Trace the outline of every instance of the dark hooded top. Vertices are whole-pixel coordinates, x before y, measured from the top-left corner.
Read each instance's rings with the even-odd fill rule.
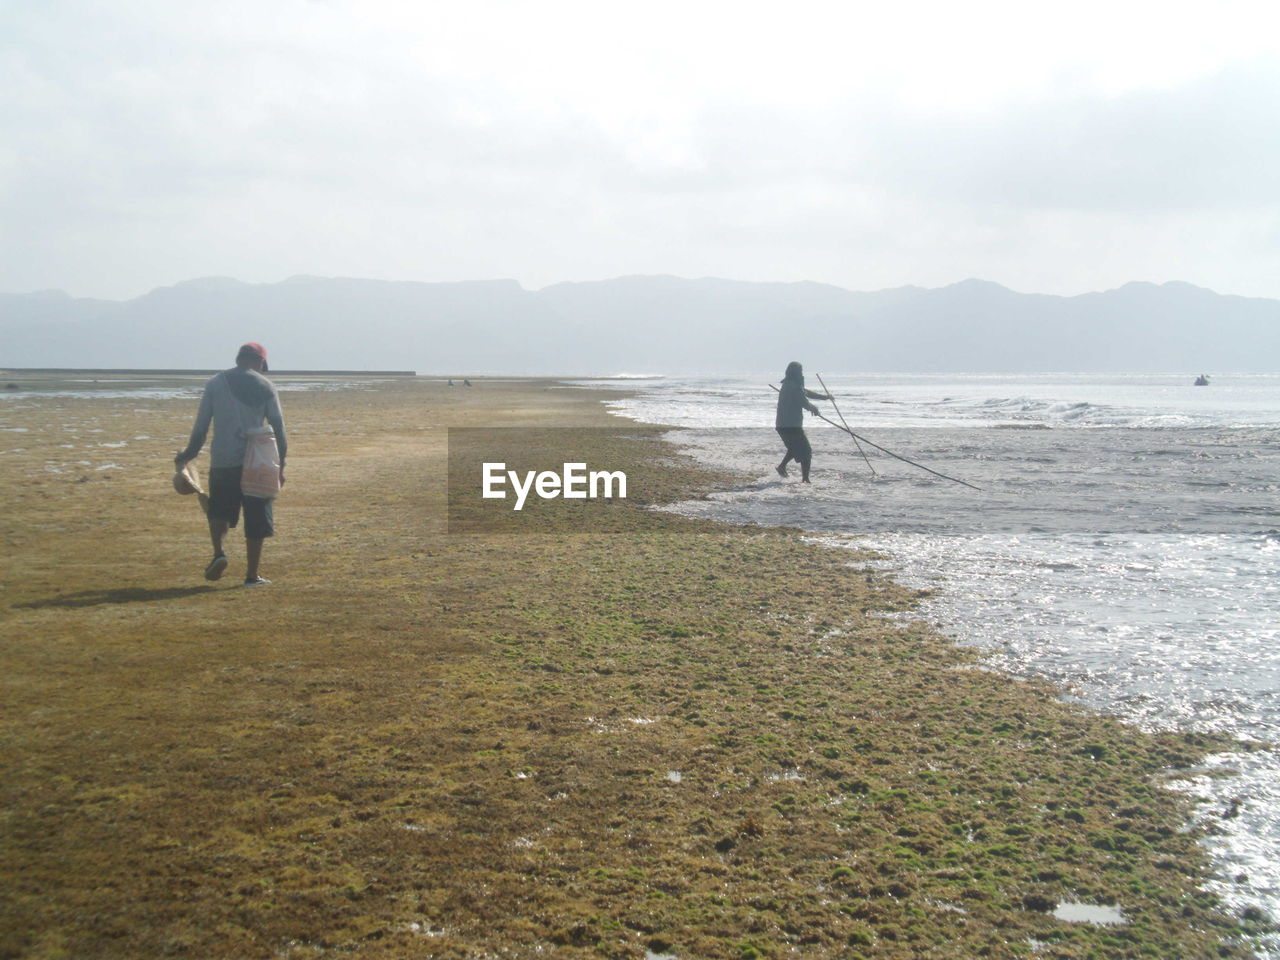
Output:
[[[791,428],[803,426],[804,409],[815,415],[820,412],[808,399],[827,399],[826,395],[810,391],[805,388],[803,375],[789,369],[779,388],[775,421],[775,428]]]

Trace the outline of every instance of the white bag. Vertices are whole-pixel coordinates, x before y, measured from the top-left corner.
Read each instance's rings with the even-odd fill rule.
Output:
[[[245,431],[247,443],[241,478],[241,490],[243,495],[261,498],[275,498],[280,492],[280,468],[278,448],[272,427],[267,425]]]

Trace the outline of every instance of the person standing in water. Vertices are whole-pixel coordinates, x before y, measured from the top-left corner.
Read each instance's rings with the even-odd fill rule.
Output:
[[[787,477],[787,464],[794,459],[802,469],[802,482],[808,483],[812,456],[811,447],[803,429],[804,410],[816,415],[820,412],[809,399],[826,400],[832,399],[829,395],[805,389],[802,365],[794,361],[787,366],[778,394],[775,426],[786,447],[786,454],[781,462],[775,469],[780,476]]]

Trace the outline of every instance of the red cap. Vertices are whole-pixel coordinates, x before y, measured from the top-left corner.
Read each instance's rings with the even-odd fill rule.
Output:
[[[267,360],[267,351],[261,344],[254,342],[247,342],[240,347],[237,356],[237,360],[248,355],[254,355],[260,358],[263,362],[263,369],[268,371]]]

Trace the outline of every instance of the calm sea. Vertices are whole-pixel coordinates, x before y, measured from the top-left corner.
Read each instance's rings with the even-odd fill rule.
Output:
[[[1208,766],[1236,771],[1233,777],[1196,777],[1184,787],[1204,799],[1200,816],[1220,831],[1210,839],[1218,870],[1213,887],[1235,911],[1256,904],[1280,919],[1280,597],[1280,375],[1213,376],[1209,387],[1193,387],[1194,375],[823,375],[852,430],[896,453],[982,488],[976,492],[865,448],[869,465],[848,436],[815,419],[807,425],[815,456],[811,487],[773,473],[783,448],[772,428],[777,373],[750,377],[635,380],[625,385],[639,393],[612,406],[640,421],[689,427],[673,436],[681,447],[708,464],[739,470],[754,479],[709,501],[675,505],[678,511],[737,522],[800,526],[815,535],[855,534],[893,559],[885,565],[900,581],[937,590],[922,613],[961,642],[985,646],[1006,671],[1049,677],[1075,698],[1147,728],[1204,729],[1270,744],[1276,749],[1216,756]],[[1280,957],[1280,938],[1261,945],[1261,956]],[[825,415],[839,421],[831,403],[819,402]]]

